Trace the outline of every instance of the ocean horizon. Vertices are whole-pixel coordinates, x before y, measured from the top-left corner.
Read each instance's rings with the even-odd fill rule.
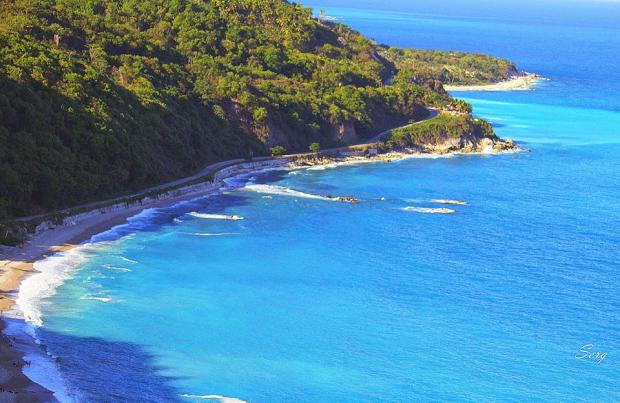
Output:
[[[27,323],[9,322],[9,334],[29,333],[42,348],[31,349],[25,373],[64,401],[140,401],[157,402],[203,400],[266,402],[297,401],[620,401],[620,380],[619,265],[616,252],[620,246],[620,58],[620,4],[568,7],[556,2],[525,2],[516,7],[492,9],[487,1],[474,1],[470,11],[448,6],[424,6],[401,0],[388,4],[341,0],[306,4],[384,44],[404,47],[481,52],[515,61],[521,69],[546,78],[529,91],[455,92],[451,94],[472,104],[474,116],[489,120],[499,137],[511,139],[529,152],[412,157],[396,161],[312,167],[294,170],[271,168],[230,177],[221,193],[144,211],[78,247],[35,263],[37,272],[21,283],[17,303]],[[359,204],[334,202],[334,197],[355,197]],[[562,9],[557,16],[543,13]]]

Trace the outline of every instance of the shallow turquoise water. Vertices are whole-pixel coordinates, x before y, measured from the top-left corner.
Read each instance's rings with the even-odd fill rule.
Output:
[[[382,42],[414,46],[428,38],[429,47],[450,48],[462,39],[465,49],[476,50],[468,39],[478,33],[476,45],[486,51],[494,50],[552,78],[530,93],[457,93],[473,104],[475,113],[492,121],[499,136],[514,138],[533,150],[527,154],[420,159],[296,172],[272,172],[245,179],[260,186],[140,215],[131,224],[95,238],[98,244],[79,253],[90,258],[76,267],[55,295],[39,304],[44,324],[36,334],[55,356],[68,391],[79,401],[168,401],[188,395],[220,395],[252,401],[402,401],[407,400],[620,401],[619,265],[617,255],[620,244],[620,97],[615,93],[619,78],[584,80],[584,69],[601,78],[618,64],[618,29],[604,24],[612,11],[607,10],[600,26],[584,24],[580,15],[567,15],[561,24],[523,26],[525,18],[539,12],[525,3],[518,16],[455,21],[452,15],[420,16],[403,1],[393,7],[412,35],[405,38],[393,19],[367,9],[338,8],[334,14]],[[363,200],[358,206],[280,193],[284,187],[313,195],[353,195]],[[613,30],[609,46],[592,60],[598,29]],[[603,361],[578,359],[585,344],[593,344],[592,351],[609,353]],[[246,220],[232,221],[198,218],[191,212],[241,215]],[[419,213],[406,207],[450,207],[457,212],[451,215]],[[529,50],[506,39],[506,26],[536,46]],[[464,200],[468,205],[445,206],[433,203],[433,199]],[[559,37],[572,39],[570,45],[556,46]],[[437,30],[461,35],[435,36]]]

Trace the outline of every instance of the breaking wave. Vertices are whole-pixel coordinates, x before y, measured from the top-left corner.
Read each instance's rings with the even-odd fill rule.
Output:
[[[443,199],[432,199],[431,202],[439,204],[456,205],[467,205],[467,202],[459,200]]]
[[[135,264],[139,263],[138,261],[131,259],[121,256],[118,258],[120,259],[127,262]]]
[[[82,297],[79,299],[86,300],[93,300],[105,303],[108,303],[112,301],[112,298],[108,297],[102,297],[88,296],[84,296],[86,297]]]
[[[132,272],[132,270],[131,269],[117,266],[114,266],[110,264],[105,264],[102,266],[109,270],[119,271],[124,272]]]
[[[205,213],[191,212],[187,214],[195,218],[208,219],[233,220],[242,220],[245,218],[240,216],[234,215],[212,214]]]
[[[189,235],[205,237],[218,236],[237,235],[239,234],[237,233],[184,233],[188,235]]]
[[[16,303],[23,315],[25,320],[37,326],[43,326],[41,307],[41,301],[56,294],[57,288],[70,278],[80,265],[87,261],[89,255],[88,251],[94,247],[85,245],[74,249],[56,254],[34,263],[35,274],[28,277],[21,283]]]
[[[241,399],[222,396],[223,395],[197,395],[185,394],[181,394],[180,397],[191,399],[214,400],[216,400],[222,403],[247,403],[247,402]]]
[[[258,184],[249,185],[244,188],[243,189],[260,193],[293,197],[322,200],[335,201],[337,198],[332,198],[325,196],[310,194],[294,190],[286,187],[274,185]]]
[[[434,208],[420,207],[416,207],[408,206],[410,207],[405,207],[401,210],[429,214],[451,214],[455,213],[455,210],[450,209],[446,208]]]

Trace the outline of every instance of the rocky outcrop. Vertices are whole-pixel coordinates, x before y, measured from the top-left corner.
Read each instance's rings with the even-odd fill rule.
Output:
[[[504,75],[504,80],[508,80],[517,77],[521,77],[526,75],[527,73],[524,72],[519,70],[514,64],[511,64],[506,70],[505,74]]]
[[[515,146],[512,140],[503,140],[497,137],[477,137],[473,135],[464,135],[457,138],[450,138],[443,142],[430,144],[425,144],[419,147],[422,152],[443,154],[453,152],[476,153],[490,153],[506,151],[516,151],[520,149]]]

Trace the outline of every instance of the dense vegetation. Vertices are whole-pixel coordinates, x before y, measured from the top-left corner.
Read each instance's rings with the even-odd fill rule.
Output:
[[[463,137],[480,138],[496,138],[493,129],[489,123],[466,114],[457,114],[443,113],[433,119],[393,130],[389,135],[386,142],[388,147],[395,148],[420,147],[430,144],[441,144],[451,139],[455,139]]]
[[[519,73],[515,64],[509,61],[483,54],[474,54],[459,52],[432,50],[423,50],[388,48],[383,47],[380,53],[395,64],[399,70],[399,75],[406,79],[412,79],[418,82],[427,82],[431,80],[436,80],[444,84],[459,85],[468,85],[485,84],[499,82]]]
[[[314,20],[310,9],[278,0],[0,0],[0,219],[33,214],[132,191],[191,173],[208,162],[247,155],[268,155],[273,148],[304,152],[315,141],[325,147],[347,142],[425,115],[424,105],[468,112],[468,105],[449,98],[434,75],[416,77],[417,64],[405,60],[413,56],[405,51],[379,51],[376,45],[347,27]]]

